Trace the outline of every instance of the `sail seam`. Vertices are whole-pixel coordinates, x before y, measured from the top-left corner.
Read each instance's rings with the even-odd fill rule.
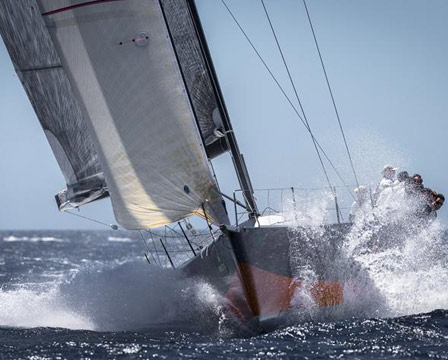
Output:
[[[53,66],[48,66],[36,67],[21,69],[19,67],[20,72],[24,73],[28,72],[41,71],[46,70],[59,69],[63,67],[62,65],[51,65]]]
[[[52,10],[42,13],[42,16],[45,16],[52,15],[64,12],[83,7],[100,4],[103,3],[113,2],[124,1],[128,1],[126,0],[92,0],[94,1],[90,1],[83,3],[72,5],[65,7]]]

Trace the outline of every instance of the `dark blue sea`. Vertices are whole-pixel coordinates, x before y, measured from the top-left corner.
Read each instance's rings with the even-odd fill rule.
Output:
[[[138,234],[116,231],[1,231],[0,236],[0,359],[103,359],[197,358],[218,359],[233,358],[374,359],[401,358],[448,359],[448,273],[446,263],[445,235],[421,234],[415,239],[399,247],[375,254],[363,251],[356,254],[358,263],[365,267],[375,288],[381,295],[381,306],[351,299],[353,311],[348,310],[344,313],[314,316],[312,310],[287,322],[284,326],[270,333],[251,337],[240,333],[236,324],[221,317],[219,296],[210,284],[193,281],[176,279],[170,269],[162,269],[148,264],[144,256],[145,245]]]

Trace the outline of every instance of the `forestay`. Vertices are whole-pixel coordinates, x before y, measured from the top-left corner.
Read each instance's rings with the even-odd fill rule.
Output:
[[[106,186],[97,154],[87,128],[83,114],[52,41],[48,33],[39,8],[34,0],[1,0],[0,5],[0,32],[11,57],[13,64],[38,117],[64,176],[67,186],[56,197],[60,210],[79,206],[97,199],[107,196]]]
[[[39,5],[48,29],[58,51],[62,66],[66,71],[84,113],[97,150],[109,190],[116,219],[124,227],[130,229],[141,229],[163,225],[196,213],[201,215],[203,205],[209,218],[218,223],[227,223],[227,218],[210,169],[183,75],[179,66],[160,2],[152,0],[75,1],[63,0],[38,0]]]

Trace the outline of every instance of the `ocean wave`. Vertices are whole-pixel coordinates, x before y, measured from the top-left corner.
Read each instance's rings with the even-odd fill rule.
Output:
[[[132,242],[134,241],[130,238],[126,237],[117,237],[109,236],[108,239],[108,241],[113,242]]]
[[[37,237],[38,236],[29,237],[25,236],[21,237],[17,237],[12,235],[4,237],[3,236],[3,241],[8,242],[66,242],[66,240],[61,239],[49,236]]]

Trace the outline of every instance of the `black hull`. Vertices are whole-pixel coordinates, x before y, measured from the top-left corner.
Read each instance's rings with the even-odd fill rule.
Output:
[[[198,277],[212,284],[226,299],[226,310],[236,318],[256,331],[268,330],[291,309],[295,290],[303,285],[295,273],[293,268],[312,263],[318,279],[309,289],[317,305],[325,307],[343,304],[342,283],[330,266],[331,259],[336,257],[344,236],[351,226],[347,224],[336,224],[322,228],[318,232],[294,231],[287,227],[274,226],[270,227],[241,227],[237,229],[224,229],[223,234],[211,245],[179,270],[188,277]],[[321,244],[321,251],[316,252],[314,246],[309,247],[311,237],[318,237]]]

